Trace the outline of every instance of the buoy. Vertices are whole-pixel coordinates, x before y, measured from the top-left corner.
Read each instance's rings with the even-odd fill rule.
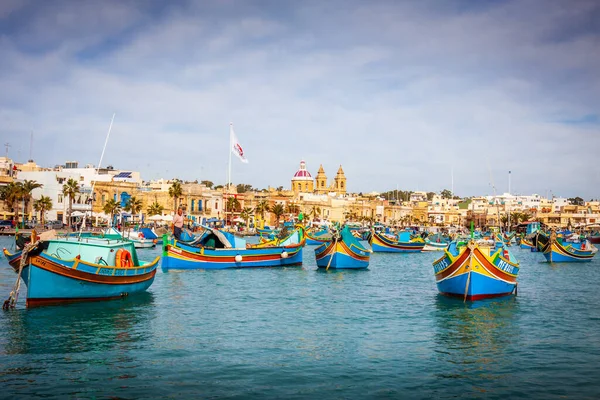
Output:
[[[284,250],[281,254],[281,258],[285,259],[288,258],[288,253],[285,251]]]
[[[235,261],[238,263],[242,262],[242,258],[243,259],[241,255],[239,255],[239,254],[235,256]]]

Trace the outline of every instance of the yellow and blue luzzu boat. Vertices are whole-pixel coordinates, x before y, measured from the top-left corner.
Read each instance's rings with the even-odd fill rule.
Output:
[[[445,251],[445,255],[433,263],[434,272],[438,289],[442,295],[460,297],[466,300],[478,300],[509,295],[516,292],[519,264],[506,247],[499,248],[480,245],[475,241],[471,239],[465,246],[457,246],[456,242],[452,242]]]
[[[23,249],[13,254],[4,248],[4,254],[12,268],[18,273],[23,265],[20,275],[27,287],[26,307],[68,302],[105,300],[118,298],[147,290],[153,282],[160,257],[156,257],[152,262],[139,261],[133,242],[127,240],[95,238],[91,237],[82,238],[68,237],[38,241],[34,248],[26,252],[25,259],[22,264]]]
[[[405,231],[400,233],[397,237],[393,238],[385,234],[374,231],[371,236],[370,242],[373,252],[392,252],[413,253],[422,251],[426,244],[424,240],[419,237],[415,238],[411,238],[410,232]]]
[[[316,263],[319,268],[348,269],[366,269],[369,265],[371,250],[364,247],[346,226],[339,234],[333,236],[331,240],[322,244],[315,249]]]
[[[538,250],[543,253],[544,256],[548,262],[590,262],[597,253],[597,248],[594,246],[587,240],[580,243],[569,243],[564,241],[563,238],[557,237],[556,232],[551,232],[549,235],[538,230],[536,237],[536,245]]]
[[[246,241],[229,233],[215,229],[207,228],[203,234],[191,242],[184,242],[173,239],[169,240],[163,236],[163,249],[162,268],[165,272],[169,270],[247,268],[252,267],[281,267],[302,265],[302,249],[304,245],[304,239],[303,232],[295,235],[301,239],[298,243],[293,243],[293,233],[289,244],[275,245],[261,244],[247,247]]]
[[[328,229],[323,229],[323,230],[312,232],[308,230],[305,231],[305,235],[306,245],[320,245],[324,243],[328,242],[332,240],[332,236]]]

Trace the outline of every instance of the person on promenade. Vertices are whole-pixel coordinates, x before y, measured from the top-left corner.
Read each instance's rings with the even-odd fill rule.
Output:
[[[172,229],[173,229],[172,233],[176,240],[180,240],[181,232],[182,234],[182,229],[184,224],[183,211],[181,207],[179,207],[173,219]]]

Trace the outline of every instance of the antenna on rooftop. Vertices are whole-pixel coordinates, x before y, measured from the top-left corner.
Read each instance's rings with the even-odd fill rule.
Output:
[[[10,146],[11,148],[10,142],[9,144],[8,142],[4,144],[6,151],[6,158],[8,158],[9,148]]]
[[[30,140],[29,156],[29,160],[33,160],[32,155],[33,139],[33,130],[31,131]]]

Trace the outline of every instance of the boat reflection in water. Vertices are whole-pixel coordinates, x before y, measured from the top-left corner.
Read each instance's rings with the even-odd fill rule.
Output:
[[[438,294],[435,303],[435,354],[436,378],[444,380],[456,380],[456,385],[450,384],[442,385],[450,391],[456,390],[456,396],[468,398],[479,397],[484,391],[489,395],[495,392],[504,393],[511,387],[511,373],[506,373],[513,368],[512,357],[507,357],[507,353],[518,352],[521,332],[516,319],[519,307],[518,297],[506,297],[482,300],[477,302],[468,302]],[[445,393],[450,397],[453,393]]]

